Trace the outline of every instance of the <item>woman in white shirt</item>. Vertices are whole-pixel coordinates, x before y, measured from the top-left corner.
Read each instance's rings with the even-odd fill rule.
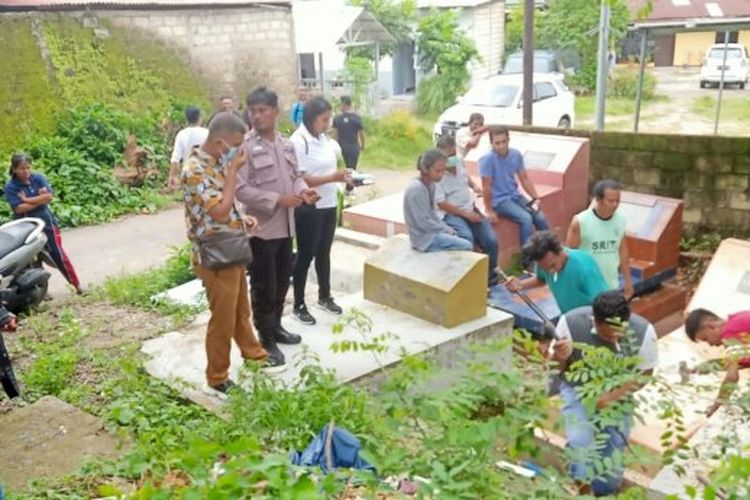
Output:
[[[305,304],[305,289],[309,267],[314,258],[319,287],[318,298],[318,305],[327,311],[336,314],[342,314],[342,309],[332,300],[330,288],[330,252],[334,237],[336,222],[338,183],[346,182],[348,176],[346,169],[337,169],[337,163],[341,153],[339,145],[325,134],[330,126],[332,113],[332,106],[323,97],[315,97],[305,104],[303,122],[290,138],[295,148],[299,170],[309,187],[315,189],[320,197],[319,201],[314,205],[304,205],[297,208],[295,212],[297,255],[293,271],[294,299],[294,316],[304,324],[314,325],[316,320],[309,312]]]

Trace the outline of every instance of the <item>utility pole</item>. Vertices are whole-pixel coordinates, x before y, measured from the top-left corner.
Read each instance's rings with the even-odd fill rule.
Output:
[[[609,26],[610,11],[609,0],[601,0],[599,31],[598,60],[597,69],[596,99],[595,118],[596,130],[600,131],[604,129],[605,105],[608,71],[608,63],[609,59],[608,54]]]
[[[528,126],[532,125],[533,88],[534,40],[534,0],[524,0],[524,22],[523,45],[523,125]]]

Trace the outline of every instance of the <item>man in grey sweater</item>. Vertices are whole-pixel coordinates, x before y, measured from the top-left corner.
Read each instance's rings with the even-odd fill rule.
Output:
[[[447,159],[443,153],[435,148],[424,153],[418,160],[418,168],[421,176],[413,180],[405,191],[404,198],[404,215],[412,247],[418,251],[427,252],[450,250],[462,250],[469,251],[473,249],[471,242],[457,236],[455,230],[446,224],[437,214],[435,208],[435,193],[436,183],[441,180],[445,172]]]

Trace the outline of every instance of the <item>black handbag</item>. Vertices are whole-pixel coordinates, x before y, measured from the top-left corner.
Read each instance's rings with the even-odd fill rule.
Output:
[[[225,231],[197,237],[200,260],[202,265],[214,270],[240,265],[245,266],[252,262],[252,251],[248,234],[242,230],[235,231]]]

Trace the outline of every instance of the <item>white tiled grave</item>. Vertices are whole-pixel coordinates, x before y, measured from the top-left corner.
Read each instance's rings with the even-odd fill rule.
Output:
[[[412,355],[433,350],[442,366],[449,367],[466,361],[456,353],[466,340],[478,340],[508,336],[512,331],[512,315],[488,307],[486,316],[449,329],[419,319],[364,299],[360,292],[340,298],[339,303],[346,313],[355,309],[367,315],[372,321],[373,327],[369,337],[389,332],[397,337],[387,341],[389,347],[387,352],[377,354],[367,351],[335,353],[331,350],[332,343],[344,340],[363,341],[361,334],[352,327],[347,327],[342,334],[333,334],[332,326],[342,317],[327,313],[315,307],[310,310],[319,322],[312,326],[301,325],[289,317],[283,317],[283,324],[289,330],[302,336],[303,344],[292,346],[280,345],[287,359],[287,368],[281,372],[269,374],[286,383],[299,381],[300,370],[307,364],[316,362],[325,368],[334,369],[337,379],[342,383],[376,383],[380,375],[380,368],[395,365],[400,361],[402,350]],[[215,410],[221,402],[219,394],[207,387],[205,380],[206,357],[204,344],[208,313],[204,313],[181,332],[172,332],[145,342],[141,350],[151,357],[145,364],[146,370],[153,376],[166,382],[194,401]],[[239,349],[232,347],[230,376],[237,382],[242,362]]]

